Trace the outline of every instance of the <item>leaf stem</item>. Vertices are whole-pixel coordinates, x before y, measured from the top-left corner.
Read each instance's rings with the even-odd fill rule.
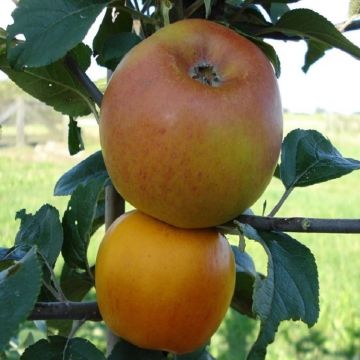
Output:
[[[141,17],[139,17],[140,25],[141,29],[140,33],[142,38],[146,38],[147,36],[146,30],[143,18]],[[139,6],[138,1],[139,0],[134,0],[134,4],[137,12],[140,14],[142,14],[142,13]]]
[[[188,18],[202,6],[203,6],[204,2],[203,0],[197,0],[193,2],[189,7],[185,9],[184,16],[186,18]]]
[[[270,212],[268,215],[269,217],[273,217],[279,210],[282,206],[283,204],[289,196],[294,189],[294,187],[291,187],[287,189],[286,190],[283,194],[278,202]]]
[[[61,297],[55,288],[53,287],[44,280],[42,282],[43,284],[46,288],[54,297],[56,299],[59,301],[62,301]]]
[[[65,301],[66,302],[67,300],[59,284],[53,269],[48,262],[44,255],[39,251],[36,252],[39,254],[48,270],[50,274],[51,279],[54,285],[54,289],[57,295],[56,298],[61,301]],[[51,293],[53,288],[48,284],[44,282],[45,285]]]

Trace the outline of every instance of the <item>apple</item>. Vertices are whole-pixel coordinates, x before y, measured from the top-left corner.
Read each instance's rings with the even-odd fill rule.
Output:
[[[228,221],[240,214],[249,207],[261,196],[271,179],[278,160],[282,138],[282,105],[277,82],[272,65],[260,49],[249,40],[223,25],[200,19],[187,19],[164,27],[129,51],[114,71],[104,95],[100,115],[100,138],[105,164],[115,188],[132,205],[145,213],[174,226],[185,228],[200,228],[214,226]]]

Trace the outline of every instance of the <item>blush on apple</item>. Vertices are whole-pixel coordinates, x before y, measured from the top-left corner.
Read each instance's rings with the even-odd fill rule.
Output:
[[[217,225],[232,219],[249,207],[261,196],[271,179],[279,156],[282,137],[282,108],[276,77],[269,61],[259,48],[250,41],[224,26],[207,20],[192,19],[176,22],[160,30],[132,49],[119,64],[112,77],[105,92],[101,108],[100,137],[105,163],[115,188],[129,202],[141,211],[172,225],[185,228],[199,228]]]

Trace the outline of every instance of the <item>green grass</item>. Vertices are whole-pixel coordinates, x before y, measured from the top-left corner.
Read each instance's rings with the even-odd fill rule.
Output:
[[[298,322],[286,322],[281,325],[274,344],[270,345],[267,359],[272,360],[283,359],[290,360],[313,359],[359,359],[360,349],[360,235],[292,234],[293,237],[307,245],[316,257],[320,280],[320,303],[321,311],[318,323],[310,330],[304,325]],[[57,207],[61,214],[65,209],[68,198],[52,196],[54,185],[59,176],[81,158],[72,159],[63,155],[63,149],[58,154],[36,153],[31,148],[21,149],[13,149],[0,150],[0,246],[11,246],[20,222],[13,220],[18,209],[26,208],[28,212],[34,212],[44,203],[50,203]],[[360,172],[358,171],[339,179],[304,189],[296,189],[291,195],[280,211],[278,216],[295,216],[337,218],[360,218]],[[211,351],[220,360],[242,360],[257,335],[259,324],[230,310],[223,323],[212,340]],[[302,116],[290,117],[286,124],[286,131],[292,128],[319,128],[336,146],[344,156],[360,159],[360,131],[348,131],[346,120],[335,118],[331,120]],[[256,214],[261,214],[264,201],[267,201],[267,214],[282,195],[283,187],[275,178],[265,193],[253,208]],[[247,250],[254,258],[258,271],[266,272],[266,258],[262,249],[255,243],[248,241]],[[103,349],[106,343],[102,340],[103,330],[90,324],[78,334],[85,335]],[[103,233],[100,229],[90,250],[90,258],[94,261],[97,247]],[[352,123],[351,128],[358,126]],[[90,148],[95,149],[93,143]]]

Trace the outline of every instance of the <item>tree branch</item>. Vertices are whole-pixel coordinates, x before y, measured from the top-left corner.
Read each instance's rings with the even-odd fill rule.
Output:
[[[89,95],[100,108],[103,96],[103,95],[99,89],[97,87],[87,75],[79,66],[75,60],[71,57],[70,56],[66,56],[65,60],[67,65],[69,69],[76,77],[84,87],[87,91]]]
[[[328,219],[310,218],[294,217],[290,218],[270,217],[266,217],[250,215],[241,215],[234,220],[244,224],[248,224],[258,230],[269,231],[297,232],[312,233],[336,233],[351,234],[360,233],[360,219]],[[232,233],[237,228],[232,221],[219,228],[225,230],[224,232]]]
[[[40,302],[36,303],[34,308],[30,315],[29,314],[28,320],[40,320],[59,319],[76,320],[80,320],[101,321],[102,319],[96,302],[72,302]]]

